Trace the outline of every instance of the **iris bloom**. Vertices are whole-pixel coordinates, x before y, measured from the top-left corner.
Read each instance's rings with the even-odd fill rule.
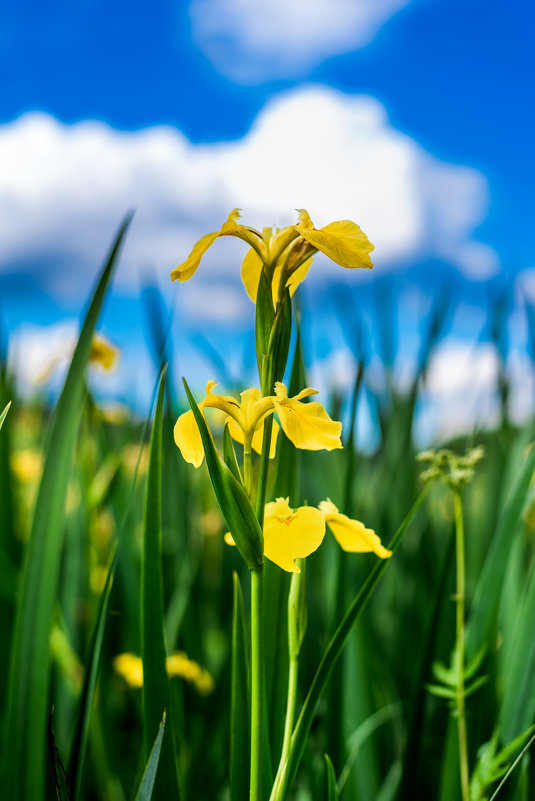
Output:
[[[289,505],[289,499],[277,498],[275,502],[266,504],[264,518],[264,555],[287,572],[301,572],[294,559],[308,556],[320,546],[324,537],[326,523],[342,549],[348,552],[373,552],[381,558],[389,558],[393,553],[383,547],[379,538],[373,530],[367,528],[360,521],[352,519],[340,513],[335,505],[328,499],[320,503],[318,508],[305,506],[293,510]],[[228,532],[225,536],[226,544],[235,544]]]
[[[274,299],[280,297],[285,287],[289,285],[291,293],[305,277],[315,253],[321,251],[336,263],[346,268],[373,268],[369,254],[375,248],[356,223],[348,220],[335,221],[320,229],[315,228],[307,211],[299,210],[298,223],[281,229],[264,228],[262,232],[239,223],[239,209],[234,209],[220,230],[206,235],[196,243],[187,260],[171,271],[171,280],[187,281],[194,275],[204,254],[219,237],[234,236],[243,239],[250,247],[242,266],[242,279],[251,298],[255,301],[261,271],[264,265],[273,291]]]
[[[293,398],[288,398],[285,385],[277,381],[274,396],[262,397],[260,390],[256,388],[247,389],[241,393],[241,402],[230,396],[214,394],[213,390],[218,383],[214,381],[209,381],[206,388],[206,398],[198,405],[203,413],[205,408],[209,407],[218,409],[226,413],[231,436],[246,446],[261,453],[264,420],[267,416],[276,412],[282,428],[287,436],[296,447],[309,450],[330,450],[343,447],[340,440],[342,424],[332,420],[319,402],[301,403],[302,399],[316,393],[316,390],[309,388],[303,390]],[[192,410],[180,415],[174,429],[174,437],[184,459],[198,468],[205,457],[201,437]],[[279,427],[274,423],[270,457],[274,457],[276,436]]]

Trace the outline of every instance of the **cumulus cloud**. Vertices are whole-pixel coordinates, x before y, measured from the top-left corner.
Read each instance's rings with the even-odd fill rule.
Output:
[[[137,292],[140,273],[149,268],[167,281],[168,271],[186,256],[197,238],[219,228],[232,207],[243,207],[243,219],[256,226],[295,222],[295,207],[307,208],[318,227],[336,219],[355,219],[377,247],[373,259],[381,272],[414,259],[441,258],[472,274],[488,274],[496,268],[496,254],[474,238],[474,230],[485,217],[489,192],[485,178],[472,168],[440,162],[409,137],[390,126],[384,107],[372,97],[347,95],[322,86],[295,90],[279,97],[260,113],[248,134],[238,141],[194,145],[179,131],[161,126],[137,132],[119,132],[100,122],[87,121],[68,126],[43,113],[30,113],[0,128],[0,151],[3,160],[0,190],[0,272],[22,270],[55,294],[86,291],[118,224],[127,209],[137,209],[122,258],[118,279],[124,291]],[[199,286],[218,286],[232,276],[235,280],[244,250],[243,243],[227,238],[214,244],[195,279],[199,289],[191,301],[202,318],[208,311]],[[328,267],[318,258],[310,279]]]
[[[316,0],[257,0],[253,3],[248,0],[192,0],[190,7],[193,40],[220,73],[239,83],[251,85],[274,79],[303,77],[327,58],[357,50],[371,42],[383,24],[399,10],[408,4],[409,0]]]

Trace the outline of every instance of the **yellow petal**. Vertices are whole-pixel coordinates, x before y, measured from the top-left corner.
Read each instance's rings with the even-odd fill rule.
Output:
[[[325,533],[325,522],[322,513],[313,507],[301,507],[293,512],[284,499],[278,499],[273,504],[266,504],[264,526],[264,555],[269,559],[287,572],[301,572],[294,560],[308,556],[318,548],[322,541]]]
[[[256,302],[259,281],[262,269],[262,262],[259,256],[252,247],[247,253],[242,263],[241,272],[242,281],[246,289],[248,295],[253,302]]]
[[[205,235],[195,244],[188,258],[171,272],[171,280],[186,281],[190,279],[196,271],[204,254],[219,236],[220,232],[214,232]]]
[[[297,209],[298,213],[299,213],[298,220],[296,227],[300,229],[304,228],[307,229],[313,229],[314,227],[312,221],[308,212],[304,209]]]
[[[301,236],[314,247],[322,252],[339,265],[348,268],[373,268],[369,253],[375,249],[365,234],[356,223],[348,220],[343,220],[331,223],[320,230],[299,226],[298,230]]]
[[[89,359],[90,363],[99,365],[107,370],[112,370],[116,365],[119,355],[119,350],[113,345],[105,337],[100,334],[95,334],[92,341]]]
[[[340,439],[342,424],[331,419],[321,404],[317,402],[307,403],[301,403],[299,399],[316,391],[310,389],[304,390],[294,398],[287,398],[286,388],[278,381],[275,387],[276,396],[272,398],[281,425],[286,435],[296,447],[309,450],[327,450],[338,449],[343,447]]]
[[[325,520],[342,549],[348,552],[373,552],[381,558],[388,558],[393,554],[382,545],[380,539],[373,530],[366,528],[362,522],[352,519],[341,513],[330,500],[321,502],[318,509],[324,514]]]
[[[235,546],[235,542],[230,532],[226,532],[224,536],[224,542],[230,546]]]
[[[202,464],[204,457],[204,450],[200,433],[192,411],[190,410],[179,416],[174,428],[174,439],[176,444],[180,450],[184,460],[192,464],[197,468]]]
[[[204,254],[208,250],[218,237],[225,236],[235,236],[244,240],[250,244],[258,242],[258,237],[253,230],[241,225],[237,221],[239,218],[239,209],[234,209],[229,215],[227,221],[224,223],[219,232],[213,232],[205,235],[195,244],[187,260],[174,269],[171,273],[171,280],[187,281],[193,276],[197,269]]]

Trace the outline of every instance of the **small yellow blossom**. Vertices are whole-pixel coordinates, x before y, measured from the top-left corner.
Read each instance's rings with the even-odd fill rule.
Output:
[[[337,221],[319,229],[315,229],[307,211],[300,210],[297,224],[280,229],[264,228],[262,232],[251,227],[238,224],[239,209],[234,209],[219,232],[208,233],[196,243],[187,260],[171,272],[171,280],[187,281],[194,275],[204,254],[220,236],[235,236],[247,242],[251,249],[247,254],[242,265],[242,279],[251,298],[255,301],[261,271],[264,265],[269,271],[269,278],[276,299],[281,275],[283,278],[283,286],[289,286],[291,293],[305,277],[315,253],[321,251],[337,264],[347,268],[369,268],[373,266],[369,255],[374,247],[356,223],[348,220]]]
[[[270,414],[276,412],[283,430],[296,447],[309,450],[329,449],[342,448],[340,439],[342,424],[331,419],[320,403],[301,403],[302,398],[318,393],[315,389],[305,388],[296,397],[288,398],[286,387],[280,382],[275,383],[275,396],[262,397],[259,389],[253,388],[242,391],[240,403],[233,397],[214,394],[215,381],[209,381],[206,390],[206,398],[198,405],[201,410],[210,407],[222,410],[228,415],[229,430],[232,437],[241,443],[250,442],[253,449],[260,453],[262,447],[263,421]],[[179,416],[174,429],[174,437],[184,459],[198,468],[205,457],[201,437],[192,410]],[[270,459],[274,456],[278,425],[274,423]]]
[[[180,677],[192,684],[201,695],[208,695],[213,691],[215,684],[213,678],[209,672],[193,660],[189,659],[184,652],[176,652],[166,657],[166,669],[169,677]],[[124,678],[129,687],[136,689],[143,687],[143,667],[141,658],[131,653],[124,653],[114,657],[113,666],[116,673]]]
[[[373,530],[366,528],[362,522],[354,520],[339,512],[337,507],[328,499],[319,503],[319,509],[322,513],[326,522],[342,549],[348,552],[373,552],[381,558],[389,558],[393,553],[383,547],[379,538]]]
[[[37,450],[25,449],[26,450],[14,451],[10,457],[10,465],[13,473],[18,481],[22,483],[32,483],[40,478],[42,472],[44,460],[42,452]]]
[[[98,365],[104,369],[109,371],[116,367],[119,357],[119,350],[108,340],[101,334],[96,333],[93,338],[89,358],[90,365]]]

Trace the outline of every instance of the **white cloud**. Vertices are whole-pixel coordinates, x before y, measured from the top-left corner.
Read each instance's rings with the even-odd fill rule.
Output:
[[[274,79],[303,77],[324,60],[336,55],[356,51],[371,42],[381,27],[399,10],[408,4],[408,0],[305,0],[192,0],[190,7],[193,39],[220,73],[239,83],[251,85]]]
[[[194,145],[179,131],[161,126],[132,133],[116,131],[103,123],[89,121],[67,126],[42,113],[30,113],[0,128],[0,271],[24,270],[55,294],[86,292],[121,218],[129,207],[137,209],[121,261],[118,279],[124,291],[137,294],[140,272],[154,270],[167,283],[169,270],[186,256],[195,241],[208,231],[217,230],[233,206],[242,207],[244,220],[257,226],[293,223],[296,207],[308,208],[317,226],[348,217],[358,222],[376,245],[374,260],[379,273],[411,260],[436,257],[450,261],[464,271],[487,275],[497,266],[494,251],[474,239],[473,230],[484,218],[488,201],[486,178],[471,168],[441,162],[390,125],[384,107],[374,98],[346,95],[325,87],[309,87],[284,94],[262,110],[248,134],[239,141]],[[198,291],[190,296],[186,312],[206,316],[207,295],[203,296],[200,286],[218,286],[232,277],[237,284],[244,244],[226,237],[207,253],[197,277]],[[328,266],[320,257],[311,274],[311,280]],[[346,272],[336,267],[338,277]]]

